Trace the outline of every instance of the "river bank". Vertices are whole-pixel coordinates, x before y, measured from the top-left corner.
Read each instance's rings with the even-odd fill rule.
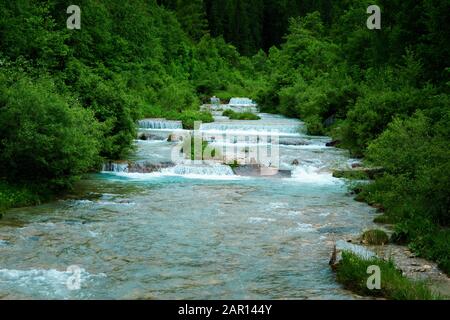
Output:
[[[437,264],[418,257],[413,253],[407,247],[390,243],[379,244],[367,243],[363,236],[349,239],[345,242],[338,242],[329,264],[336,273],[337,281],[356,293],[369,296],[398,300],[425,300],[450,299],[450,278],[439,268]],[[370,289],[366,283],[370,275],[367,270],[371,266],[376,266],[380,268],[380,288]],[[387,233],[392,233],[390,229],[385,229]]]

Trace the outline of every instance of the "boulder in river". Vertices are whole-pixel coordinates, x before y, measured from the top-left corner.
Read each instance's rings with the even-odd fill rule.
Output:
[[[185,134],[171,133],[173,134],[170,134],[167,140],[169,142],[183,142],[185,138]]]
[[[154,134],[146,132],[142,132],[138,134],[138,139],[144,141],[161,141],[165,140],[165,138],[161,136]]]
[[[335,147],[341,143],[341,141],[337,140],[333,140],[335,141],[332,141],[326,144],[327,147]]]

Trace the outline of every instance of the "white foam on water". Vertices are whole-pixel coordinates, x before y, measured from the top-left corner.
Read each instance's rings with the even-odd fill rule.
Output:
[[[308,150],[321,150],[328,149],[331,147],[328,147],[325,145],[312,144],[306,145],[286,145],[280,144],[280,147],[288,149]]]
[[[162,169],[160,172],[144,173],[109,172],[105,172],[107,174],[130,179],[143,181],[169,177],[180,177],[188,179],[205,180],[243,180],[248,178],[246,177],[236,176],[231,168],[226,165],[176,165],[178,166]]]
[[[256,103],[252,100],[248,98],[242,98],[236,97],[238,98],[231,98],[229,102],[229,105],[234,106],[256,106]]]
[[[200,131],[210,134],[223,134],[225,133],[231,135],[260,135],[263,133],[269,135],[298,136],[300,136],[300,125],[270,124],[252,124],[236,123],[216,122],[213,123],[205,123],[200,126]]]
[[[252,143],[240,142],[236,143],[228,142],[215,141],[215,142],[210,143],[210,146],[218,148],[231,148],[235,147],[237,148],[256,147],[266,147],[272,144],[267,143]]]
[[[297,227],[296,230],[302,232],[309,233],[314,232],[317,230],[312,226],[314,225],[302,223],[297,223]]]
[[[98,237],[98,233],[90,230],[88,232],[90,236],[94,238]]]
[[[360,159],[349,159],[347,162],[347,167],[351,169],[354,165],[357,165],[362,166],[363,163],[362,162]]]
[[[138,125],[140,128],[151,129],[171,130],[174,129],[182,129],[183,127],[182,122],[180,121],[174,121],[162,119],[144,119],[139,121],[138,120]]]
[[[142,140],[139,139],[135,140],[136,145],[137,144],[148,145],[156,145],[165,144],[168,142],[165,140]]]
[[[127,163],[121,163],[109,162],[111,163],[107,163],[103,164],[102,172],[128,172],[129,164]]]
[[[248,219],[249,223],[257,224],[258,223],[267,223],[274,222],[277,220],[269,218],[255,217],[251,217]]]
[[[139,132],[145,132],[152,133],[150,132],[161,133],[186,133],[190,132],[190,130],[180,129],[155,129],[143,128],[139,128]]]
[[[284,213],[284,215],[289,216],[298,216],[302,215],[302,212],[300,211],[294,211],[292,210],[286,213]]]
[[[341,184],[343,183],[340,179],[334,178],[331,172],[323,172],[320,168],[312,166],[298,166],[293,170],[292,175],[292,180],[304,183],[313,184]]]
[[[345,241],[341,240],[340,240],[336,242],[336,246],[337,250],[342,251],[347,251],[353,253],[361,258],[368,260],[369,260],[376,257],[375,253],[362,246],[349,243]]]
[[[229,176],[233,176],[234,174],[233,170],[229,166],[223,165],[177,165],[177,166],[165,169],[160,172],[165,173],[180,175],[208,175]]]
[[[16,291],[26,294],[37,295],[41,297],[54,298],[65,298],[70,292],[68,285],[69,280],[73,278],[74,274],[73,272],[65,271],[61,271],[53,269],[36,269],[26,270],[0,269],[0,288],[5,289],[12,288]],[[82,286],[84,282],[95,279],[108,277],[104,273],[96,274],[90,274],[85,270],[80,268],[80,285]]]
[[[90,200],[63,200],[63,202],[67,202],[69,205],[74,206],[89,206],[93,204],[94,202]]]
[[[286,203],[276,202],[272,202],[270,203],[269,204],[269,208],[272,209],[282,209],[287,208],[290,206]]]

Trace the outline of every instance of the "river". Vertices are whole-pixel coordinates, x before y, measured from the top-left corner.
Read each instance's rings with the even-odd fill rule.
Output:
[[[344,180],[332,178],[332,169],[351,166],[352,161],[345,151],[325,146],[330,140],[325,137],[312,137],[302,133],[303,122],[274,115],[260,114],[262,119],[257,121],[232,121],[216,114],[217,123],[203,125],[203,130],[218,133],[227,130],[245,133],[276,129],[280,131],[280,149],[281,169],[292,170],[292,177],[277,178],[237,176],[227,167],[219,166],[205,170],[180,165],[150,173],[104,172],[87,176],[78,183],[73,194],[66,198],[36,207],[10,210],[0,222],[0,299],[38,299],[351,299],[358,298],[338,285],[328,264],[334,241],[351,237],[373,225],[374,209],[352,200]],[[169,161],[175,142],[155,139],[137,142],[133,160],[145,160],[156,164]],[[154,130],[150,124],[145,132],[166,138],[170,132],[160,125]],[[79,281],[79,291],[68,285],[75,275]],[[79,273],[74,273],[70,266],[77,266]]]

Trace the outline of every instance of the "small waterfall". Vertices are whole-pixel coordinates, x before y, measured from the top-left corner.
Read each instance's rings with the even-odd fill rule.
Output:
[[[221,102],[220,98],[214,97],[213,96],[210,100],[211,105],[220,105],[221,103]]]
[[[170,174],[186,176],[190,175],[205,176],[234,176],[234,173],[230,166],[224,165],[178,165],[172,168],[164,169],[160,172],[167,174]]]
[[[139,128],[146,129],[172,130],[183,129],[183,126],[181,121],[174,121],[162,119],[146,119],[138,121],[138,124]]]
[[[229,103],[230,106],[256,106],[256,103],[250,99],[248,98],[232,98]]]
[[[129,164],[127,163],[110,162],[103,164],[102,172],[109,172],[124,173],[128,172],[129,166]]]
[[[237,112],[247,112],[258,113],[258,110],[257,105],[255,102],[248,98],[232,98],[229,103],[226,107],[225,109],[229,109],[234,111]]]
[[[145,161],[139,161],[135,162],[124,163],[112,162],[104,163],[102,171],[104,172],[125,173],[148,173],[159,172],[163,169],[169,168],[175,166],[175,164],[171,162],[152,163]]]
[[[268,133],[268,134],[277,132],[281,133],[296,134],[300,132],[300,128],[299,124],[278,124],[260,124],[256,123],[252,124],[246,123],[235,123],[217,122],[214,123],[206,123],[201,125],[200,130],[203,131],[235,131],[244,133],[249,131],[264,132]]]

